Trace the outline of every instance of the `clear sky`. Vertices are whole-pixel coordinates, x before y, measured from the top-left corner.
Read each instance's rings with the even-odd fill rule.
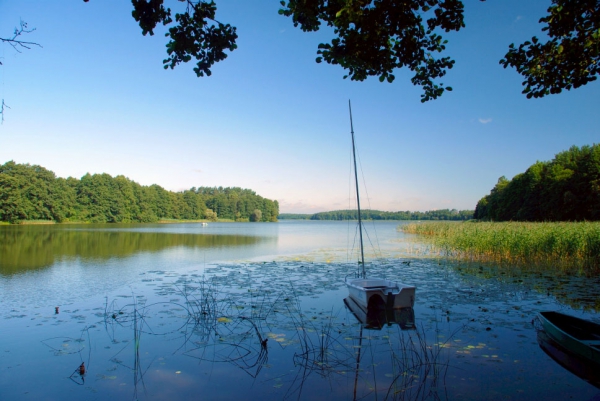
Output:
[[[442,82],[455,88],[437,100],[420,104],[421,89],[410,84],[411,71],[397,71],[395,83],[380,83],[375,77],[361,83],[342,79],[345,73],[340,67],[315,63],[318,43],[331,40],[331,32],[305,33],[293,26],[291,19],[278,15],[279,0],[217,0],[217,19],[238,27],[238,49],[212,68],[212,77],[196,78],[192,62],[167,71],[161,64],[166,55],[163,31],[144,37],[132,16],[129,0],[0,0],[0,37],[9,37],[21,18],[37,31],[22,38],[44,46],[17,53],[7,43],[0,46],[0,96],[10,107],[0,128],[0,164],[9,161],[42,165],[62,177],[80,177],[89,172],[125,176],[143,185],[157,184],[173,192],[199,186],[234,186],[253,189],[261,196],[279,201],[281,213],[311,213],[349,207],[350,133],[348,98],[352,101],[354,125],[362,168],[368,192],[363,203],[372,209],[389,210],[474,209],[477,201],[491,190],[500,176],[513,177],[538,160],[549,160],[568,147],[597,143],[600,85],[597,81],[579,89],[544,98],[527,100],[521,93],[521,77],[512,69],[504,69],[498,63],[511,43],[520,43],[542,32],[538,21],[550,4],[550,0],[465,1],[466,29],[448,35],[447,53],[457,61]],[[183,3],[165,0],[175,10]]]

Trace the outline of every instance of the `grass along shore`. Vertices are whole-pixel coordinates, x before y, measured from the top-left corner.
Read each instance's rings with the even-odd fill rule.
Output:
[[[463,223],[447,222],[418,222],[397,227],[405,233],[419,234],[429,237],[432,243],[442,254],[461,260],[509,265],[530,269],[558,269],[565,273],[593,275],[600,273],[600,222],[567,222],[545,223],[515,222],[467,222]]]

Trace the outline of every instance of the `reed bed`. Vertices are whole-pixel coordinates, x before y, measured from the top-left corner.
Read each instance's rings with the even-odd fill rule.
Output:
[[[407,233],[429,236],[433,244],[442,254],[462,260],[477,262],[488,262],[503,265],[507,264],[529,269],[558,269],[564,273],[594,275],[600,273],[600,222],[566,222],[546,223],[518,222],[468,222],[464,223],[442,222],[419,222],[400,226],[399,229]]]

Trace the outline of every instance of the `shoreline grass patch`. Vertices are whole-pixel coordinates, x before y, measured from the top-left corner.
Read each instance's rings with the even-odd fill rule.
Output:
[[[542,223],[524,222],[470,222],[462,223],[440,222],[420,222],[399,226],[398,229],[406,233],[419,234],[430,238],[433,245],[446,256],[466,261],[516,265],[528,268],[557,269],[565,273],[593,275],[600,273],[600,222],[546,222]]]

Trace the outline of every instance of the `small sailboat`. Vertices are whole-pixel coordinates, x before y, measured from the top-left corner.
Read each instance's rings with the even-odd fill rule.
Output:
[[[411,285],[407,285],[382,278],[367,278],[365,268],[363,241],[363,233],[356,159],[355,143],[351,109],[351,105],[349,100],[349,105],[353,158],[355,180],[358,217],[358,226],[360,245],[360,261],[361,271],[357,273],[355,278],[346,278],[346,282],[349,292],[349,296],[362,308],[366,310],[370,307],[373,308],[373,304],[390,308],[413,308],[415,300],[415,287]]]

